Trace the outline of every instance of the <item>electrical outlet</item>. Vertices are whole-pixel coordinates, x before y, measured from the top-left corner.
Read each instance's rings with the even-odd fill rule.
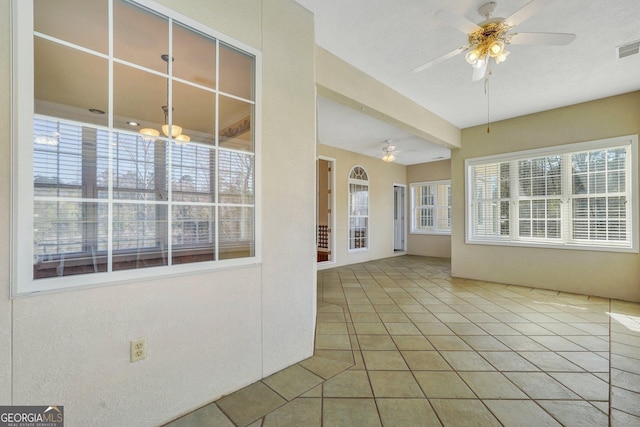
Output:
[[[147,355],[147,351],[146,338],[138,338],[140,339],[130,341],[130,362],[134,362],[145,359]]]

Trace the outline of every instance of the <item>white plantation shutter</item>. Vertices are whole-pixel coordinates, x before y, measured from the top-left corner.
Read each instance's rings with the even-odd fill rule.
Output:
[[[432,182],[411,183],[411,203],[412,207],[411,214],[411,233],[448,233],[451,229],[451,188],[450,181],[436,181]]]
[[[637,250],[637,240],[632,232],[637,226],[633,209],[637,209],[637,200],[633,204],[634,186],[633,172],[634,156],[637,151],[637,136],[632,136],[512,154],[467,160],[467,220],[468,226],[467,241],[471,243],[527,244],[587,249]]]
[[[510,174],[509,163],[488,163],[476,166],[473,170],[473,223],[474,235],[478,237],[500,238],[501,236],[508,235],[510,223],[509,207],[510,185]]]
[[[628,153],[626,149],[621,147],[611,149],[591,151],[572,154],[572,174],[571,178],[572,188],[571,198],[572,212],[571,219],[573,226],[572,239],[576,241],[601,241],[618,242],[630,240],[631,228],[627,223],[631,215],[627,184],[626,161]]]
[[[562,166],[562,156],[547,156],[517,161],[518,177],[518,237],[525,238],[561,239],[561,224]]]

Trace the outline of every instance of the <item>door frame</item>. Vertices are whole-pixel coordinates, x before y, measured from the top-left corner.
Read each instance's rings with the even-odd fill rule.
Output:
[[[392,240],[392,250],[394,254],[405,254],[407,250],[407,240],[408,236],[407,229],[407,197],[406,193],[407,185],[405,184],[393,183],[393,193],[392,198],[393,202],[392,217],[393,226],[392,227],[393,231]],[[398,203],[401,209],[402,218],[401,221],[401,228],[402,244],[400,249],[396,248],[396,218],[395,220],[396,204],[397,203],[395,195],[397,190],[399,189],[403,200]]]
[[[317,262],[317,254],[316,257],[316,265],[318,270],[332,267],[337,262],[336,245],[336,187],[335,183],[336,175],[336,159],[326,156],[318,155],[316,161],[316,207],[315,211],[316,221],[316,239],[317,237],[317,219],[319,215],[318,208],[319,207],[318,198],[320,197],[318,189],[319,175],[319,160],[323,160],[330,163],[331,170],[329,174],[329,189],[331,190],[331,194],[329,197],[329,207],[331,211],[329,218],[328,224],[331,231],[328,236],[328,251],[330,252],[329,261]],[[316,245],[316,252],[317,250],[317,243]]]

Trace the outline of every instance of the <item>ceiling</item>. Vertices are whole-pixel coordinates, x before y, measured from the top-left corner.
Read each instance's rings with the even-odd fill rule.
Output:
[[[566,46],[508,46],[511,53],[506,62],[493,67],[488,99],[482,81],[471,82],[471,68],[460,55],[419,73],[410,73],[411,69],[467,44],[467,36],[460,31],[442,24],[434,15],[442,9],[448,9],[476,23],[483,20],[476,11],[486,0],[349,0],[295,0],[315,14],[316,44],[460,128],[484,124],[487,120],[496,121],[633,91],[640,90],[640,54],[618,59],[616,47],[640,39],[640,2],[636,0],[587,1],[583,0],[550,0],[542,10],[518,26],[516,32],[564,32],[577,34],[576,41]],[[400,151],[396,162],[404,164],[418,163],[442,156],[434,145],[384,124],[373,125],[370,117],[324,99],[319,99],[318,106],[319,139],[321,143],[379,157],[385,139],[394,139]],[[494,16],[507,17],[526,4],[528,0],[499,0]]]

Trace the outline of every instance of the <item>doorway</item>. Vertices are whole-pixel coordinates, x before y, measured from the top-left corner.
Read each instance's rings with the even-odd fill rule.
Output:
[[[405,221],[405,192],[406,186],[402,185],[394,184],[394,189],[393,228],[394,232],[393,245],[394,252],[403,252],[406,250],[405,241],[406,230]]]
[[[335,159],[320,157],[317,161],[317,217],[316,221],[317,225],[317,263],[334,263],[334,239],[333,235],[334,223],[334,193],[333,189],[334,177],[334,169]]]

